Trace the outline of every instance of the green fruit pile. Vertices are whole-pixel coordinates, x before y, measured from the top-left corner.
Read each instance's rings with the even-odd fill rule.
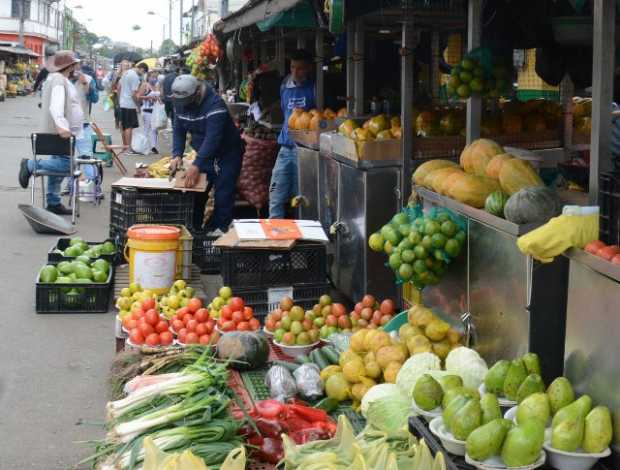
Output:
[[[484,380],[486,391],[520,403],[526,399],[530,395],[544,391],[545,387],[541,375],[540,360],[536,353],[528,353],[523,356],[511,361],[505,360],[501,360],[494,364],[489,370]]]
[[[446,88],[448,96],[458,99],[467,99],[473,94],[477,94],[491,98],[497,98],[504,96],[510,92],[511,87],[509,70],[505,67],[499,65],[493,66],[491,74],[486,73],[481,64],[475,59],[470,57],[466,57],[457,65],[453,67]]]
[[[55,265],[47,265],[42,268],[39,275],[39,282],[45,283],[64,284],[78,284],[101,283],[107,283],[109,276],[111,267],[107,260],[101,259],[97,259],[91,262],[86,263],[82,260],[77,259],[74,261],[63,261]]]
[[[394,216],[390,222],[382,227],[380,231],[372,234],[369,238],[369,246],[373,251],[382,252],[388,255],[388,264],[395,273],[398,280],[404,282],[412,282],[416,288],[421,289],[427,285],[437,284],[444,274],[446,269],[446,265],[459,255],[466,240],[466,234],[453,219],[447,211],[438,211],[431,214],[417,216],[413,213],[400,212]]]
[[[83,261],[99,258],[103,255],[114,255],[117,251],[116,247],[113,242],[107,240],[104,244],[88,245],[81,237],[75,237],[70,240],[69,245],[64,251],[56,249],[52,253],[60,254],[65,257],[75,258],[84,257]]]

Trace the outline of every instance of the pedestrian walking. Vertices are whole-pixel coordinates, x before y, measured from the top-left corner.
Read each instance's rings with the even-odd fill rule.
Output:
[[[151,153],[157,154],[157,140],[158,138],[157,129],[153,128],[152,123],[153,105],[160,100],[160,92],[158,86],[158,77],[156,72],[150,72],[148,78],[141,87],[139,94],[139,99],[142,104],[141,108],[144,126],[144,133],[148,140]]]
[[[120,122],[121,126],[123,141],[123,145],[131,147],[133,130],[139,127],[138,112],[141,104],[138,98],[138,94],[143,77],[148,71],[148,67],[145,63],[141,63],[136,66],[126,71],[122,76],[119,85]],[[136,153],[132,148],[132,153]]]
[[[83,131],[84,116],[77,89],[68,79],[79,66],[79,61],[72,51],[58,51],[47,64],[49,75],[44,84],[42,98],[42,119],[41,132],[56,134],[68,140],[72,135],[81,138]],[[69,215],[73,212],[61,203],[60,192],[63,176],[47,176],[46,210],[61,215]],[[67,173],[70,168],[70,156],[64,155],[56,155],[36,162],[37,168],[46,171],[61,173]],[[27,188],[32,173],[35,169],[35,161],[30,159],[21,159],[18,177],[19,183],[23,188]]]

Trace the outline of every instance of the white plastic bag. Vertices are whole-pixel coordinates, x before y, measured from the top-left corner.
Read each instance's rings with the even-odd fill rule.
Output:
[[[152,128],[158,130],[167,128],[168,123],[168,119],[165,111],[165,107],[161,102],[156,102],[153,106],[152,111],[151,124]]]
[[[131,144],[131,148],[134,152],[147,155],[150,151],[149,140],[144,133],[143,129],[137,128],[133,130]]]

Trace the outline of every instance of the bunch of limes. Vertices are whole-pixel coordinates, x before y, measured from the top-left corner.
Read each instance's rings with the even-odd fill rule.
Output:
[[[484,69],[476,59],[466,57],[457,65],[453,67],[446,88],[448,96],[460,99],[466,99],[475,93],[491,98],[497,98],[507,94],[510,90],[510,74],[507,68],[499,65],[494,66],[490,75],[486,74]]]
[[[410,219],[404,211],[395,215],[390,222],[382,227],[379,232],[374,232],[369,239],[369,246],[374,251],[387,253],[388,257],[388,264],[395,273],[398,279],[405,282],[412,282],[419,290],[427,285],[437,284],[444,274],[448,263],[459,255],[466,240],[466,234],[451,217],[449,213],[444,211],[440,211],[431,215],[424,215]]]

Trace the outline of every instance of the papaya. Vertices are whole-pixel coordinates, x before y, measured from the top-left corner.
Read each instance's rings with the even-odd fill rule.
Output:
[[[445,179],[453,173],[461,173],[460,168],[456,167],[446,167],[430,172],[424,179],[423,186],[436,192],[439,192],[440,185]]]
[[[499,175],[501,168],[505,162],[515,157],[507,153],[502,153],[504,154],[499,154],[493,157],[489,163],[486,168],[486,176],[497,180],[499,179]]]
[[[439,159],[434,159],[426,162],[420,165],[415,171],[412,176],[413,182],[417,185],[423,185],[423,182],[426,176],[430,173],[441,168],[452,167],[458,168],[458,165],[451,161],[447,160]]]
[[[473,142],[464,149],[460,156],[460,163],[465,172],[482,176],[486,174],[486,167],[492,158],[496,155],[505,153],[504,149],[497,143],[489,139],[478,139]]]
[[[451,173],[441,180],[438,185],[437,190],[440,194],[444,195],[448,195],[450,188],[459,180],[467,174],[461,170],[460,171]]]
[[[511,195],[526,187],[540,187],[545,185],[542,180],[528,161],[513,158],[504,162],[501,167],[499,174],[499,182],[502,190],[507,194]]]
[[[448,195],[452,198],[458,201],[476,208],[483,208],[488,195],[500,189],[498,182],[491,178],[475,175],[467,174],[457,180],[448,190]]]

